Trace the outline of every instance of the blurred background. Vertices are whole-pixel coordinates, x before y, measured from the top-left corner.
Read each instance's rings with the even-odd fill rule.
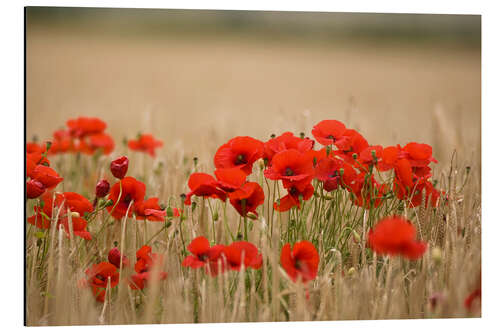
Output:
[[[124,137],[132,138],[139,132],[151,132],[166,143],[158,155],[168,159],[169,149],[183,149],[187,154],[198,155],[201,148],[210,145],[209,157],[213,155],[214,149],[235,135],[249,135],[263,140],[287,130],[309,134],[312,126],[323,119],[337,119],[360,131],[371,144],[390,145],[414,141],[432,144],[437,158],[446,166],[455,148],[464,163],[480,165],[481,69],[481,16],[463,15],[437,15],[230,11],[183,10],[165,10],[28,7],[26,11],[26,119],[27,141],[35,135],[41,140],[49,138],[54,130],[64,126],[67,119],[82,116],[97,116],[108,122],[108,130],[119,146]]]

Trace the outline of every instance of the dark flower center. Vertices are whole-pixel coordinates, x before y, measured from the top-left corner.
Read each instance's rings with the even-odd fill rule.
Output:
[[[130,204],[130,203],[132,199],[132,198],[131,194],[127,194],[124,198],[123,200],[125,204],[128,204],[126,205]]]
[[[294,171],[289,167],[287,167],[285,171],[285,175],[288,176],[292,176],[294,175]]]
[[[237,165],[246,164],[247,162],[245,156],[242,154],[238,154],[235,163]]]
[[[207,261],[208,257],[208,254],[204,253],[199,255],[198,254],[198,258],[199,260],[204,262]]]
[[[97,279],[101,281],[105,281],[105,277],[101,276],[103,275],[98,274],[94,277]]]
[[[336,140],[336,138],[332,135],[330,135],[326,138],[333,140],[334,143]]]
[[[295,260],[294,264],[294,268],[298,270],[300,270],[302,268],[302,264],[300,260]]]
[[[289,190],[289,194],[293,196],[297,195],[298,193],[299,195],[299,191],[294,187],[291,187]]]

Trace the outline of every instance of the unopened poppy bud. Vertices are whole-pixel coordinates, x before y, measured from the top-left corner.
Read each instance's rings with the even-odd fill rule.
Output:
[[[355,274],[356,271],[354,267],[352,267],[348,270],[347,275],[351,277]]]
[[[253,220],[256,220],[257,219],[257,215],[253,214],[255,213],[249,212],[247,213],[247,217]]]
[[[96,197],[99,198],[105,197],[109,192],[110,188],[110,185],[108,181],[104,179],[103,179],[99,181],[96,186],[95,193]]]
[[[440,248],[438,247],[434,247],[431,252],[431,257],[434,262],[438,264],[441,262],[442,258],[442,252]]]
[[[170,207],[169,206],[166,210],[166,213],[168,218],[172,218],[174,215],[173,209]]]
[[[51,141],[47,141],[46,144],[46,151],[48,152],[50,149],[52,145],[52,142]]]
[[[119,248],[115,247],[110,250],[108,254],[108,261],[115,266],[115,267],[120,268],[120,266],[121,252],[117,249]],[[125,256],[123,256],[123,260],[122,265],[123,267],[128,266],[129,262],[128,258]]]
[[[79,218],[80,216],[81,215],[77,212],[71,212],[71,217],[74,218]]]
[[[123,156],[118,158],[111,162],[110,168],[111,172],[116,178],[120,179],[124,178],[127,172],[128,168],[129,161],[127,157]]]
[[[466,166],[466,173],[469,174],[471,169],[471,167],[470,166]]]
[[[355,242],[358,243],[361,241],[361,238],[359,234],[354,230],[352,230],[353,237]]]
[[[197,205],[196,202],[192,202],[192,211],[194,212],[195,209]]]
[[[198,158],[196,157],[194,157],[193,160],[195,167],[197,166],[198,162]]]
[[[213,215],[212,217],[213,221],[217,221],[219,217],[218,211],[214,211]]]
[[[113,200],[109,199],[105,202],[104,207],[108,207],[113,205],[114,204]]]
[[[44,193],[45,191],[45,187],[42,183],[37,180],[33,179],[30,180],[26,182],[26,190],[27,198],[29,199],[33,199],[38,197]]]
[[[258,160],[258,165],[260,170],[263,170],[265,167],[265,163],[264,158],[263,160],[262,158]]]

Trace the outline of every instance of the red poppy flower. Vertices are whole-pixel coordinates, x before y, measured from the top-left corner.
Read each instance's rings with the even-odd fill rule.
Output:
[[[88,135],[95,134],[103,132],[106,128],[106,123],[98,118],[80,117],[76,119],[71,119],[67,121],[67,125],[69,129],[69,132],[72,137],[80,138]]]
[[[218,187],[222,190],[226,192],[232,192],[237,189],[238,189],[244,184],[246,180],[247,174],[239,168],[229,168],[227,169],[217,169],[214,173],[217,179],[218,183]]]
[[[146,189],[145,185],[141,182],[132,177],[125,177],[115,184],[112,187],[109,194],[108,199],[113,201],[113,205],[107,207],[108,212],[116,219],[121,219],[127,214],[127,210],[132,200],[136,203],[143,201],[145,194]],[[132,216],[133,207],[129,210],[128,217]],[[119,200],[118,199],[120,192],[120,183],[121,185],[121,196]]]
[[[196,269],[201,267],[205,267],[213,276],[217,275],[220,271],[224,269],[223,263],[221,255],[224,248],[224,245],[217,245],[211,246],[208,240],[204,236],[199,236],[191,241],[187,248],[193,255],[188,256],[183,260],[182,265],[185,267],[190,267]]]
[[[108,181],[104,179],[101,179],[97,184],[95,190],[95,194],[97,198],[101,198],[106,196],[109,192],[110,188],[110,185]]]
[[[110,165],[110,170],[114,177],[121,179],[125,176],[128,170],[129,161],[127,157],[126,156],[122,156],[112,161]]]
[[[26,145],[26,154],[37,153],[43,153],[45,150],[46,149],[42,146],[34,142],[27,142]]]
[[[378,222],[373,229],[370,230],[368,236],[368,245],[378,254],[395,256],[396,255],[400,255],[413,260],[420,258],[427,249],[427,243],[416,240],[416,229],[411,223],[411,222],[402,217],[395,216],[391,217],[387,217]]]
[[[346,130],[345,126],[342,122],[335,120],[323,120],[314,126],[312,130],[312,134],[319,143],[323,145],[331,145],[333,144],[342,137]]]
[[[301,241],[296,243],[295,243],[292,251],[290,243],[285,244],[281,252],[281,264],[293,282],[296,282],[299,276],[304,283],[315,278],[317,274],[319,261],[319,255],[314,245],[308,241]]]
[[[238,212],[242,216],[246,216],[250,212],[257,215],[256,208],[264,203],[265,196],[263,191],[261,187],[258,183],[252,182],[248,182],[239,189],[229,194],[229,198],[232,205]]]
[[[105,295],[106,289],[109,283],[111,288],[115,287],[119,281],[119,274],[115,266],[107,262],[102,262],[98,264],[95,264],[90,268],[86,270],[87,280],[88,285],[92,286],[92,290],[98,302],[104,302]]]
[[[240,136],[232,139],[218,149],[214,157],[214,164],[217,169],[233,168],[238,167],[248,175],[252,173],[253,162],[263,157],[264,148],[264,144],[260,141],[248,136]]]
[[[53,133],[53,139],[51,142],[51,146],[48,153],[52,155],[54,154],[70,152],[75,150],[74,142],[71,136],[69,131],[65,130],[58,130]]]
[[[28,218],[28,223],[36,226],[39,228],[46,229],[50,228],[51,220],[53,213],[53,207],[57,210],[61,209],[59,213],[59,220],[62,220],[67,214],[68,209],[72,212],[76,212],[81,216],[82,216],[93,211],[93,206],[86,198],[77,193],[71,192],[58,193],[54,194],[48,192],[42,195],[41,199],[43,207],[37,206],[34,207],[35,215]],[[60,207],[64,204],[64,207]]]
[[[383,202],[384,196],[388,193],[390,189],[388,184],[380,184],[376,181],[374,176],[372,174],[369,178],[366,173],[361,173],[356,176],[349,189],[355,196],[354,203],[355,205],[369,209],[373,207],[379,207]]]
[[[262,264],[262,254],[259,253],[255,245],[249,242],[245,241],[238,241],[234,242],[228,246],[224,247],[223,251],[228,267],[233,270],[240,270],[242,266],[245,268],[250,267],[256,269],[261,268]]]
[[[264,170],[264,174],[267,178],[272,180],[295,181],[301,181],[312,178],[314,172],[313,168],[313,164],[311,160],[311,155],[302,153],[293,149],[280,152],[274,155],[270,167]]]
[[[277,201],[274,204],[274,209],[281,212],[287,211],[293,207],[301,208],[301,203],[300,199],[302,198],[303,201],[306,201],[310,199],[314,193],[314,188],[309,182],[303,187],[292,186],[287,188],[288,194],[285,196],[279,199],[279,205]]]
[[[344,133],[340,139],[335,142],[336,147],[340,149],[343,153],[350,157],[355,153],[359,156],[362,151],[369,146],[367,141],[358,131],[351,129],[347,129]]]
[[[155,150],[159,147],[163,146],[163,142],[155,139],[152,134],[141,134],[137,140],[129,140],[128,145],[129,149],[136,151],[144,152],[149,154],[150,156],[155,157],[156,155]]]
[[[339,159],[331,157],[322,159],[318,162],[314,170],[315,178],[322,182],[323,182],[323,187],[328,193],[338,188],[341,182],[341,177],[343,174],[341,170],[344,163]]]
[[[26,155],[26,176],[28,177],[32,177],[33,170],[35,169],[37,165],[42,165],[48,167],[50,166],[50,163],[48,159],[42,156],[42,153],[38,152],[34,152]]]
[[[137,220],[144,220],[146,219],[150,221],[164,221],[166,216],[166,211],[160,207],[159,203],[159,198],[155,197],[154,198],[150,198],[146,200],[135,203],[134,207]]]
[[[29,199],[33,199],[38,197],[44,193],[45,191],[45,186],[40,182],[35,179],[32,179],[26,182],[26,188],[27,198]]]
[[[130,287],[133,289],[142,289],[146,286],[146,282],[152,278],[150,273],[156,265],[163,266],[163,256],[152,252],[151,247],[145,245],[137,251],[136,256],[137,260],[134,268],[137,274],[131,275]],[[160,270],[159,273],[159,279],[164,280],[168,274]]]
[[[38,165],[31,171],[30,176],[31,178],[43,184],[46,189],[52,189],[56,187],[64,179],[58,175],[58,173],[51,168],[43,165]]]
[[[124,267],[129,266],[129,260],[124,254],[122,257],[121,253],[118,248],[115,247],[110,250],[108,254],[108,261],[112,264],[117,268],[119,269],[120,267],[120,263],[121,263],[123,268]]]
[[[86,240],[88,240],[92,239],[90,232],[86,231],[87,226],[87,222],[84,218],[73,216],[72,216],[71,220],[72,222],[73,234]],[[69,219],[66,215],[61,221],[61,223],[63,226],[69,238],[70,234],[69,223]]]
[[[379,145],[375,145],[377,146],[369,146],[363,149],[360,154],[359,159],[360,163],[366,166],[374,165],[378,165],[378,162],[382,159],[383,147]]]
[[[226,193],[218,188],[218,182],[211,175],[204,173],[192,173],[189,179],[188,185],[191,190],[186,196],[185,203],[187,205],[191,205],[191,198],[193,195],[200,196],[207,198],[218,198],[223,201],[227,200],[226,199]]]
[[[81,139],[77,147],[77,151],[89,155],[94,154],[99,148],[103,154],[108,155],[113,151],[114,147],[114,142],[111,136],[105,133],[98,133],[96,134],[92,134],[88,136]]]
[[[299,151],[303,153],[312,149],[314,145],[314,141],[308,138],[302,138],[294,136],[292,132],[286,132],[281,135],[275,138],[273,138],[264,143],[264,158],[271,161],[275,154],[282,151],[290,149],[294,149]]]

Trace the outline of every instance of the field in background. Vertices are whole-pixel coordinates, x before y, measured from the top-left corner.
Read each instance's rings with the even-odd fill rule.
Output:
[[[432,166],[440,187],[452,194],[448,203],[437,209],[403,209],[418,227],[419,237],[429,242],[429,249],[418,263],[379,259],[380,267],[364,260],[365,233],[358,224],[362,242],[350,241],[347,246],[352,256],[345,258],[320,243],[321,270],[311,287],[309,304],[301,297],[303,290],[289,283],[277,260],[280,249],[278,237],[268,239],[269,225],[259,219],[248,236],[262,251],[270,275],[259,286],[270,299],[244,289],[243,275],[229,274],[213,280],[179,267],[184,254],[178,232],[184,225],[188,239],[207,234],[212,218],[207,207],[187,212],[188,218],[181,224],[176,219],[172,227],[154,238],[155,252],[167,253],[168,278],[140,295],[129,291],[122,279],[114,302],[97,307],[89,292],[75,287],[92,258],[104,259],[114,240],[124,244],[124,253],[134,260],[136,250],[162,227],[129,221],[123,236],[117,224],[100,236],[91,248],[83,247],[84,242],[60,241],[48,249],[47,268],[35,266],[39,248],[32,235],[37,229],[28,228],[27,243],[28,325],[95,324],[308,320],[458,317],[480,317],[481,311],[467,312],[462,301],[477,284],[481,261],[481,125],[481,56],[479,44],[450,19],[441,25],[436,17],[423,24],[428,31],[448,36],[432,39],[411,31],[413,16],[371,21],[366,16],[353,24],[347,16],[329,27],[335,37],[317,35],[323,21],[311,20],[295,29],[266,34],[276,16],[254,21],[241,13],[227,21],[199,21],[196,29],[188,30],[189,24],[175,21],[170,25],[161,23],[161,14],[147,29],[135,30],[140,24],[131,16],[66,17],[64,13],[28,21],[26,45],[26,129],[28,142],[36,135],[42,142],[70,118],[96,116],[106,121],[117,146],[110,157],[53,156],[51,163],[65,178],[57,190],[75,191],[91,199],[96,181],[109,175],[109,161],[125,153],[131,160],[129,174],[145,182],[149,196],[157,196],[164,202],[181,208],[180,194],[188,191],[187,178],[194,171],[213,172],[213,155],[217,148],[235,135],[247,135],[266,141],[270,135],[290,131],[311,135],[311,127],[324,119],[337,119],[360,131],[371,144],[391,145],[413,141],[431,144],[438,164]],[[165,144],[157,152],[157,160],[126,149],[121,139],[134,137],[138,132],[152,133]],[[366,212],[356,210],[338,219],[366,224]],[[238,215],[228,206],[229,227],[238,229]],[[104,213],[88,228],[93,233],[106,223]],[[230,242],[219,222],[216,240]],[[45,232],[53,239],[64,236],[54,228]],[[358,32],[366,37],[350,39],[343,31]],[[438,307],[432,308],[431,297],[437,297]],[[467,42],[453,42],[462,33]],[[214,25],[215,29],[203,34],[203,28]],[[459,155],[450,163],[453,150]],[[269,205],[263,215],[270,216]],[[197,156],[197,167],[191,160]],[[257,278],[253,271],[247,277]]]
[[[83,115],[100,117],[109,123],[109,132],[116,138],[134,135],[136,131],[152,132],[166,143],[159,156],[165,156],[173,145],[179,145],[190,154],[200,156],[199,143],[216,140],[214,147],[237,134],[254,136],[263,140],[271,134],[286,130],[310,132],[312,125],[323,119],[338,119],[355,128],[361,129],[370,143],[386,145],[398,142],[419,141],[433,145],[438,160],[448,160],[455,148],[468,163],[480,161],[481,61],[478,45],[453,44],[449,40],[423,41],[403,35],[391,41],[386,32],[380,38],[334,39],[315,37],[314,30],[304,37],[295,32],[265,35],[256,28],[241,34],[229,34],[227,27],[208,33],[186,31],[186,25],[174,25],[170,32],[165,27],[132,34],[120,34],[115,31],[120,28],[126,31],[142,26],[135,21],[113,23],[120,15],[109,15],[94,21],[76,17],[72,23],[51,18],[53,24],[28,18],[27,37],[27,138],[37,135],[43,140],[68,119]],[[405,23],[405,19],[372,21],[373,31],[380,31],[385,21],[387,31],[393,22],[395,36]],[[452,29],[435,18],[426,25],[443,34]],[[356,31],[353,27],[341,29],[349,19],[337,13],[344,20],[332,20],[340,31]],[[312,30],[311,24],[303,27],[304,31]],[[354,27],[357,16],[350,15]]]

